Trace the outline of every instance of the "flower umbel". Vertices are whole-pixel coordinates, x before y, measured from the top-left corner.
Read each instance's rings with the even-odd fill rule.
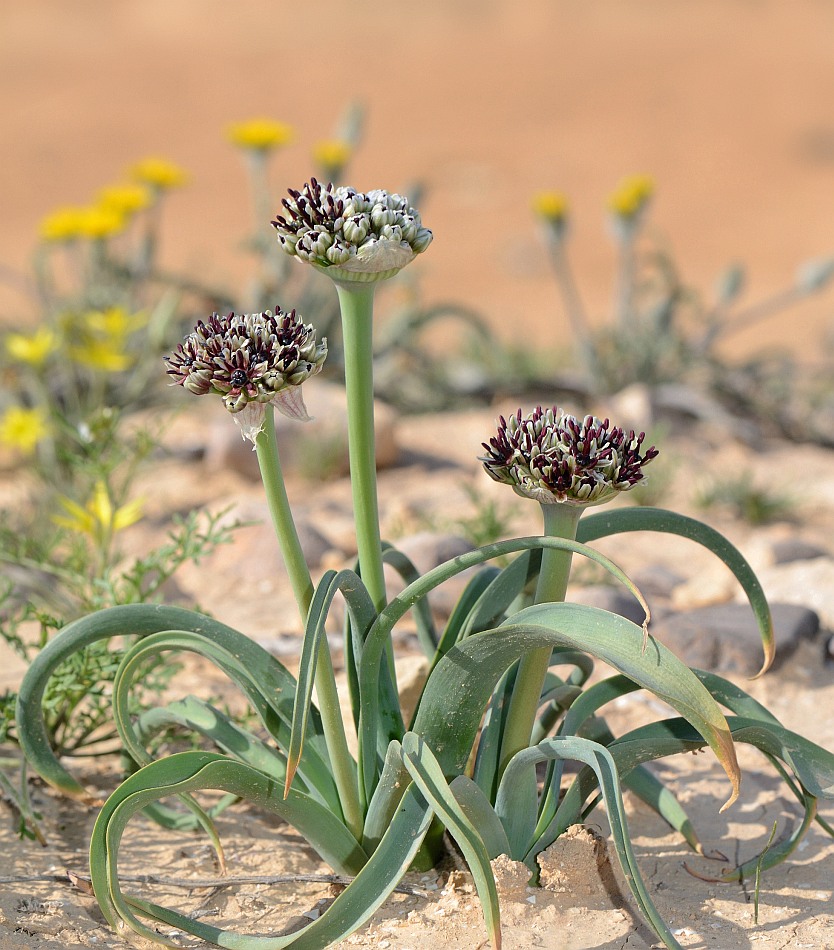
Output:
[[[433,233],[423,226],[418,212],[410,207],[407,198],[381,190],[373,190],[365,194],[346,186],[321,185],[314,177],[301,191],[289,190],[290,198],[282,201],[285,212],[272,222],[277,231],[280,244],[287,253],[327,270],[334,279],[361,281],[381,280],[392,276],[429,246]]]
[[[299,387],[306,379],[320,371],[327,354],[326,339],[318,343],[313,325],[304,323],[294,310],[286,312],[277,307],[274,313],[268,310],[260,313],[213,315],[205,322],[200,320],[195,328],[165,361],[174,382],[198,395],[213,393],[220,394],[227,409],[234,414],[246,411],[252,418],[245,423],[244,437],[252,438],[251,426],[256,434],[260,430],[265,403],[274,403],[280,412],[293,418],[308,419]]]
[[[609,421],[588,415],[582,421],[556,407],[544,409],[540,406],[524,417],[520,408],[508,421],[500,417],[497,437],[484,444],[488,455],[480,458],[488,474],[495,480],[512,486],[517,494],[546,504],[563,503],[582,506],[602,503],[616,493],[632,489],[644,476],[641,468],[659,454],[653,445],[641,454],[645,433],[625,432],[619,427],[609,428]]]

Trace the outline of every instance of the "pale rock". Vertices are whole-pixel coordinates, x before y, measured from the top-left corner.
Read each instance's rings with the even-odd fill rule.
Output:
[[[834,630],[834,557],[819,557],[812,560],[804,560],[775,565],[760,572],[759,579],[769,602],[780,602],[799,605],[814,610],[819,617],[821,625],[828,630]],[[741,592],[736,598],[740,600],[744,596]]]
[[[473,546],[465,539],[455,534],[445,534],[423,531],[397,539],[393,544],[397,549],[409,558],[421,576],[443,563],[472,550]],[[438,617],[444,619],[448,618],[464,589],[478,568],[468,568],[447,580],[428,595],[428,600],[434,614]],[[403,590],[405,583],[398,573],[389,565],[385,565],[385,573],[389,600]]]
[[[540,879],[541,885],[548,890],[589,896],[607,894],[611,889],[613,875],[605,839],[583,825],[573,825],[551,845],[536,857],[541,870]]]
[[[499,898],[503,901],[525,901],[528,895],[527,886],[531,877],[531,871],[523,862],[512,860],[507,854],[501,854],[490,862],[494,877]]]
[[[738,588],[738,582],[728,568],[723,563],[715,562],[700,570],[696,575],[674,589],[671,596],[672,607],[677,610],[687,610],[726,602],[732,599]]]
[[[605,409],[596,413],[615,419],[617,424],[625,429],[632,429],[637,432],[644,431],[653,425],[654,419],[654,411],[651,388],[643,383],[636,382],[629,385],[605,400]]]

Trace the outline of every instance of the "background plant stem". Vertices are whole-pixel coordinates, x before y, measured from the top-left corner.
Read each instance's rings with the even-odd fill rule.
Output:
[[[293,518],[281,469],[274,423],[274,407],[269,403],[266,407],[264,426],[257,436],[255,446],[269,508],[302,621],[306,622],[314,591],[312,581]],[[363,818],[357,790],[355,766],[348,749],[333,667],[326,640],[323,636],[319,647],[316,664],[315,685],[322,724],[346,824],[357,839],[361,840]]]
[[[502,773],[513,756],[529,746],[540,698],[552,651],[549,647],[530,651],[519,662],[507,717],[507,723],[502,744],[500,767]],[[542,562],[535,597],[535,603],[563,602],[569,580],[572,552],[546,548],[542,553]],[[541,504],[545,536],[575,540],[577,526],[583,508],[566,504]]]

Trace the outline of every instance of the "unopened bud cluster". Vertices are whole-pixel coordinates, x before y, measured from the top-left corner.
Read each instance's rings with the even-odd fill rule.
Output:
[[[282,201],[285,212],[272,222],[277,231],[280,244],[287,253],[320,267],[334,269],[333,275],[355,280],[376,280],[391,276],[426,249],[432,240],[432,232],[423,226],[418,212],[410,207],[406,198],[378,189],[365,194],[348,187],[322,186],[314,177],[301,191],[289,190],[290,198]]]
[[[303,323],[294,310],[287,312],[277,309],[251,314],[213,314],[206,322],[200,321],[170,357],[165,357],[167,372],[180,385],[198,395],[216,393],[223,396],[224,405],[232,413],[241,412],[250,402],[267,403],[289,388],[299,386],[309,377],[319,372],[327,354],[326,339],[318,343],[313,325]]]
[[[653,446],[641,453],[645,433],[626,432],[620,427],[609,428],[609,421],[588,415],[581,421],[557,408],[537,409],[523,417],[521,409],[507,421],[500,416],[497,436],[483,445],[488,454],[480,459],[491,477],[499,482],[511,485],[518,494],[545,503],[562,503],[588,505],[601,503],[616,493],[629,490],[644,478],[642,467],[658,455]]]

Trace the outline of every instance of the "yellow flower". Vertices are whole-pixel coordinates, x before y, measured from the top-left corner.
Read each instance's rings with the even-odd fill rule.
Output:
[[[623,218],[634,218],[646,205],[654,192],[654,183],[652,178],[646,175],[635,175],[624,179],[609,198],[608,203],[609,210],[616,215]]]
[[[80,231],[81,235],[92,240],[102,240],[123,231],[126,221],[124,213],[108,207],[95,205],[83,209],[80,225]]]
[[[554,191],[546,191],[536,195],[532,202],[532,207],[535,213],[544,219],[551,222],[560,222],[566,220],[568,209],[568,202],[566,197],[563,193]]]
[[[349,142],[337,139],[330,139],[318,142],[313,146],[312,155],[316,164],[327,172],[340,171],[349,161],[353,152],[353,148]]]
[[[47,358],[57,347],[57,342],[54,332],[47,328],[42,327],[32,334],[9,333],[6,337],[5,342],[6,351],[12,359],[35,366],[41,366]]]
[[[148,189],[140,184],[127,184],[112,185],[100,190],[98,197],[98,208],[109,209],[124,215],[131,215],[147,207],[151,202],[151,195]]]
[[[56,210],[45,217],[40,224],[39,232],[42,239],[49,242],[66,242],[75,240],[82,236],[85,214],[85,209],[67,206]]]
[[[268,151],[287,144],[294,138],[294,131],[290,125],[266,118],[254,118],[249,120],[232,124],[227,129],[228,138],[235,145],[244,149],[259,151]]]
[[[166,159],[154,156],[150,156],[143,159],[131,168],[129,172],[133,179],[150,186],[160,191],[181,187],[188,182],[188,174],[178,166]]]
[[[50,431],[47,411],[41,407],[29,409],[18,406],[11,406],[0,418],[0,442],[8,446],[19,450],[25,454],[31,454],[35,449],[38,443],[48,436]]]
[[[114,343],[123,343],[127,336],[144,326],[147,322],[147,317],[142,311],[131,315],[123,307],[114,307],[101,311],[90,311],[83,315],[83,324],[85,328],[93,333],[104,337]]]
[[[66,496],[60,496],[58,501],[66,513],[54,515],[52,519],[55,524],[83,534],[87,534],[96,539],[100,539],[132,525],[142,517],[143,501],[139,499],[114,509],[109,492],[103,481],[97,481],[91,496],[84,507]]]
[[[119,372],[128,368],[133,361],[133,357],[125,352],[122,346],[113,341],[91,338],[78,345],[68,347],[68,354],[72,360],[81,365],[97,370],[108,372]]]

